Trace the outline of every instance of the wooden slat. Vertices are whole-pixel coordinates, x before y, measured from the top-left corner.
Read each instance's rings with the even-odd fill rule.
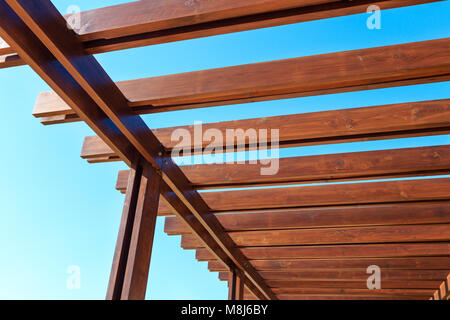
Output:
[[[364,271],[345,271],[261,271],[260,273],[265,280],[318,280],[325,281],[329,280],[350,281],[366,281],[369,275]],[[382,280],[436,280],[441,281],[446,278],[449,272],[448,268],[443,270],[382,270],[381,274]],[[219,272],[219,279],[223,281],[229,281],[229,272]]]
[[[412,296],[405,297],[393,296],[381,296],[347,295],[294,295],[296,294],[290,295],[281,294],[278,295],[279,299],[284,300],[324,300],[328,301],[333,300],[358,300],[356,301],[363,300],[426,300],[422,297]]]
[[[353,91],[450,80],[450,38],[436,40],[366,49],[297,58],[216,69],[119,82],[117,85],[129,102],[129,107],[140,110],[140,113],[150,113],[229,104],[332,93]],[[62,99],[55,105],[56,93],[49,93],[40,96],[33,113],[37,117],[74,113]],[[47,99],[53,101],[48,106]],[[266,82],[270,78],[270,83]]]
[[[15,0],[7,0],[8,4],[0,1],[0,35],[5,38],[47,83],[65,97],[65,101],[82,113],[85,120],[97,133],[108,139],[110,146],[130,153],[122,154],[129,164],[138,160],[139,156],[162,172],[163,188],[162,196],[176,209],[180,207],[177,202],[185,205],[190,213],[189,220],[186,214],[177,212],[200,238],[202,238],[211,250],[219,248],[225,265],[242,269],[245,273],[247,287],[258,297],[276,299],[276,297],[266,285],[225,233],[221,232],[220,226],[213,218],[206,221],[204,216],[210,212],[200,197],[190,186],[183,174],[169,158],[162,158],[164,150],[157,139],[153,136],[143,120],[129,109],[124,97],[92,55],[86,55],[81,44],[66,27],[66,22],[50,1],[30,2]],[[217,253],[217,259],[222,257]]]
[[[227,130],[241,129],[245,132],[249,129],[268,131],[270,141],[270,129],[279,129],[279,135],[280,147],[290,147],[386,139],[438,134],[444,134],[450,132],[450,99],[442,100],[428,101],[390,105],[309,113],[283,116],[204,124],[202,128],[204,132],[210,129],[219,130],[225,138]],[[106,156],[120,160],[119,156],[106,145],[97,137],[86,137],[83,146],[81,156],[86,159],[91,159]],[[152,130],[166,148],[171,149],[176,146],[177,141],[172,141],[171,136],[175,130],[187,130],[193,138],[195,129],[191,126],[156,129]],[[212,145],[219,148],[217,152],[228,149],[240,149],[246,147],[235,141],[227,141]],[[194,141],[188,141],[179,146],[201,149],[209,145],[209,141],[202,141],[203,145],[199,145]],[[244,141],[248,144],[248,138],[243,137]]]
[[[331,185],[329,184],[314,186],[256,189],[250,189],[234,191],[204,192],[200,194],[213,212],[221,212],[272,209],[347,205],[382,204],[423,201],[437,201],[450,199],[450,178],[437,178],[435,179],[412,180],[341,184]]]
[[[354,245],[311,246],[266,247],[242,248],[242,251],[249,260],[267,260],[290,259],[324,259],[353,258],[357,259],[362,258],[381,258],[404,257],[450,256],[450,243],[410,243],[408,244],[376,244]],[[216,259],[206,249],[198,249],[196,253],[196,258],[200,261],[210,261]]]
[[[273,288],[284,288],[282,289],[290,288],[294,289],[299,288],[313,288],[348,289],[367,289],[367,285],[366,281],[336,281],[300,280],[268,280],[267,284]],[[411,289],[424,289],[433,290],[441,282],[438,280],[386,280],[382,282],[382,289],[400,289],[404,290]]]
[[[261,175],[261,169],[265,166],[260,164],[215,164],[182,166],[181,169],[193,185],[199,189],[257,186],[296,183],[304,183],[338,181],[344,181],[401,177],[444,174],[450,173],[450,146],[412,148],[350,153],[284,158],[279,159],[279,171],[273,175]],[[126,171],[120,171],[118,177],[116,189],[124,192],[126,187]]]
[[[91,54],[142,46],[248,30],[346,15],[364,12],[369,5],[374,4],[383,9],[433,2],[429,0],[409,0],[337,2],[321,0],[293,0],[280,2],[275,0],[249,0],[244,3],[219,0],[212,2],[193,2],[187,5],[177,0],[162,1],[135,1],[114,6],[80,12],[77,21],[80,25],[76,31],[80,41],[84,43],[85,50]],[[0,54],[11,54],[15,51],[7,45],[0,49]],[[16,56],[22,65],[26,63]],[[73,15],[65,15],[66,20]],[[0,61],[0,68],[5,67]]]
[[[371,265],[378,265],[382,270],[401,269],[399,270],[421,269],[426,270],[450,268],[450,257],[416,257],[414,258],[370,258],[348,259],[296,259],[274,260],[251,260],[252,265],[259,271],[265,271],[284,270],[288,271],[295,270],[347,270],[356,269],[364,272]],[[217,261],[210,261],[208,264],[208,269],[213,272],[223,272],[228,271]]]
[[[349,244],[378,243],[396,243],[446,241],[450,241],[450,224],[435,225],[418,225],[396,226],[361,227],[341,228],[301,229],[262,231],[230,232],[229,234],[237,246],[243,247],[303,245]],[[196,249],[204,247],[194,235],[182,235],[181,247],[185,249]]]
[[[319,294],[344,295],[350,295],[373,296],[418,296],[423,298],[427,298],[433,293],[431,289],[381,289],[377,290],[361,289],[354,289],[322,288],[278,288],[273,290],[278,295],[282,294],[287,295],[302,295],[307,294],[315,295]]]
[[[449,273],[444,281],[443,281],[439,287],[439,296],[440,300],[450,300],[450,273]],[[437,296],[433,295],[433,299],[434,298]]]
[[[430,224],[437,223],[450,223],[450,202],[441,202],[437,203],[422,203],[378,205],[325,208],[288,210],[284,211],[217,214],[216,216],[223,227],[225,231],[239,231],[284,229],[307,228],[336,227],[361,226],[392,225]],[[170,235],[190,234],[190,230],[177,218],[168,217],[165,221],[165,232]]]

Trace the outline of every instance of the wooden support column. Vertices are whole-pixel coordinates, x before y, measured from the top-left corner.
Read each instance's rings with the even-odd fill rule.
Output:
[[[161,176],[148,164],[140,164],[131,169],[129,178],[127,191],[119,231],[108,288],[106,300],[142,300],[145,298],[152,248],[159,200]]]
[[[229,283],[229,295],[228,299],[231,300],[244,300],[244,282],[243,282],[239,271],[235,270],[231,272],[231,280]]]

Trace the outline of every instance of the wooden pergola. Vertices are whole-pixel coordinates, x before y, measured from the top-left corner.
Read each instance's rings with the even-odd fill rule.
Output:
[[[368,6],[374,4],[384,9],[427,3],[435,0],[363,0],[343,1],[321,0],[216,0],[212,1],[158,0],[138,1],[110,7],[81,12],[82,26],[78,32],[68,29],[66,20],[49,1],[0,0],[0,36],[8,44],[0,48],[0,68],[27,64],[55,91],[40,93],[33,114],[46,125],[85,121],[97,135],[85,139],[81,157],[92,163],[124,161],[131,170],[119,172],[116,188],[126,196],[106,299],[145,299],[156,216],[166,216],[165,230],[168,235],[182,235],[182,248],[196,250],[197,260],[209,262],[209,268],[230,285],[229,299],[421,299],[449,299],[450,259],[450,178],[435,176],[450,174],[450,145],[287,158],[279,159],[279,171],[274,175],[261,175],[259,164],[205,164],[179,167],[172,159],[171,152],[175,146],[170,134],[176,129],[194,130],[192,126],[150,130],[140,115],[178,110],[446,81],[450,80],[450,38],[200,71],[114,83],[92,54],[365,12]],[[446,134],[450,133],[450,99],[445,99],[206,124],[204,128],[213,128],[223,132],[229,129],[279,129],[280,148]],[[382,269],[382,289],[368,290],[366,268],[373,264]],[[232,144],[218,143],[223,149],[244,150],[253,148],[248,141],[233,140]],[[209,141],[187,146],[196,152],[209,146]],[[338,184],[300,185],[318,182],[343,182]]]

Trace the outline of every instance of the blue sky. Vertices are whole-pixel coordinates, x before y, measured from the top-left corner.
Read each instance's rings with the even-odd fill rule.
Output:
[[[118,169],[126,168],[122,163],[89,165],[79,157],[83,138],[94,133],[84,124],[80,123],[44,127],[31,114],[38,93],[50,89],[28,66],[0,70],[0,133],[3,138],[0,173],[0,299],[104,299],[124,197],[114,189]],[[369,30],[366,26],[367,14],[362,14],[233,34],[127,50],[97,55],[98,59],[115,81],[310,55],[450,37],[450,1],[382,11],[382,30]],[[190,124],[196,120],[212,122],[258,117],[434,99],[450,98],[450,82],[439,83],[239,105],[148,115],[143,117],[151,128]],[[156,231],[147,299],[227,299],[227,285],[219,281],[217,275],[208,271],[206,263],[196,262],[193,251],[184,251],[179,247],[180,237],[168,237],[163,231],[163,219],[159,219]],[[449,135],[440,136],[341,144],[287,149],[281,151],[281,156],[293,156],[446,144],[450,143]],[[117,4],[124,1],[53,0],[53,2],[63,14],[70,5],[77,5],[83,10]],[[67,268],[72,265],[80,266],[81,273],[81,289],[67,290]]]

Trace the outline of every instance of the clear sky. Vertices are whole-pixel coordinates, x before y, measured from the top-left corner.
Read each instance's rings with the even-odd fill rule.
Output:
[[[84,123],[77,123],[44,127],[31,114],[38,93],[50,89],[28,66],[0,70],[0,137],[2,135],[0,179],[0,299],[103,299],[105,295],[124,198],[114,187],[118,170],[126,167],[118,163],[90,165],[79,157],[84,136],[94,134]],[[304,23],[108,53],[96,56],[115,81],[311,55],[450,37],[450,1],[383,11],[381,17],[382,29],[370,30],[365,26],[368,13]],[[148,115],[143,117],[151,128],[191,124],[195,121],[212,122],[278,115],[435,99],[450,98],[450,82],[339,94]],[[163,233],[164,219],[159,219],[156,231],[147,299],[227,299],[227,285],[219,281],[217,275],[208,271],[206,263],[196,262],[194,252],[180,249],[180,237],[169,237]],[[450,143],[449,135],[441,136],[341,144],[281,150],[281,156],[292,156],[446,144]],[[85,10],[117,4],[124,1],[75,0],[52,0],[63,14],[71,4]],[[79,266],[81,271],[81,288],[74,290],[67,289],[67,268],[72,265]]]

